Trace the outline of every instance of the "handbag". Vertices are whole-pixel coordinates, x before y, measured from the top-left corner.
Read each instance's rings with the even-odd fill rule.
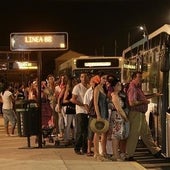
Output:
[[[66,114],[76,114],[75,105],[73,103],[69,102],[66,106]]]

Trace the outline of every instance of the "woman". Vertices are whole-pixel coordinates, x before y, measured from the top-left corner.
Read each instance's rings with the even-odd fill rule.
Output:
[[[102,118],[107,120],[108,118],[108,111],[107,94],[106,87],[107,75],[105,74],[100,74],[100,82],[96,87],[94,90],[94,106],[97,118],[99,121]],[[106,145],[107,137],[106,133],[102,133],[101,136],[101,144],[102,152],[103,153],[99,154],[99,137],[100,137],[98,133],[95,133],[94,136],[94,158],[98,160],[104,161],[106,158],[107,153],[106,152]]]
[[[84,96],[84,105],[88,113],[88,133],[87,146],[88,144],[87,149],[87,156],[94,156],[94,154],[91,149],[92,147],[94,135],[94,132],[91,130],[90,125],[91,121],[95,118],[96,118],[96,114],[94,108],[94,102],[93,98],[94,94],[94,89],[100,82],[100,78],[97,74],[96,76],[93,76],[90,80],[90,87],[86,92]]]
[[[59,131],[58,138],[63,139],[64,135],[65,126],[66,122],[65,123],[66,117],[64,109],[63,99],[66,88],[66,86],[68,79],[67,75],[61,75],[61,79],[60,77],[61,81],[60,84],[55,87],[56,98],[57,100],[56,111],[58,114],[58,129]]]
[[[110,125],[109,134],[112,140],[113,151],[114,159],[115,160],[120,160],[120,156],[119,151],[120,141],[126,138],[127,137],[123,130],[124,130],[125,121],[126,122],[128,122],[127,113],[126,115],[125,108],[125,101],[123,100],[124,96],[120,93],[122,89],[122,86],[119,80],[115,78],[114,78],[109,81],[112,88],[113,88],[113,92],[111,93],[112,103],[109,104],[113,104],[109,107],[111,107],[111,113],[109,121]]]
[[[75,115],[76,113],[75,108],[75,104],[70,101],[70,100],[72,97],[72,92],[73,88],[77,83],[77,81],[73,78],[70,79],[69,78],[66,86],[66,89],[64,93],[63,102],[65,106],[66,121],[65,123],[66,123],[65,131],[64,140],[69,143],[70,139],[70,132],[72,132],[72,140],[76,139],[75,138],[76,131],[75,124]]]

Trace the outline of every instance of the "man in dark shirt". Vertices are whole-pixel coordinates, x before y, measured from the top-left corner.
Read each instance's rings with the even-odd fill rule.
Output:
[[[127,91],[128,100],[130,108],[129,116],[128,116],[130,124],[130,131],[129,136],[127,140],[127,149],[126,147],[127,152],[127,156],[126,160],[131,161],[133,161],[134,160],[133,155],[134,155],[137,144],[139,137],[140,135],[144,143],[151,152],[155,157],[161,157],[161,149],[157,146],[156,145],[152,137],[151,132],[146,120],[145,113],[147,111],[149,102],[148,98],[154,97],[153,95],[148,97],[145,96],[144,93],[141,88],[142,80],[142,73],[140,72],[135,72],[132,76],[132,81],[130,82],[129,87]],[[160,94],[154,94],[155,96]]]

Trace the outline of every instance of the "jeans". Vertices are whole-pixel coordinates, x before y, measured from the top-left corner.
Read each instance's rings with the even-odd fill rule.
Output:
[[[71,137],[75,139],[76,130],[75,123],[75,119],[76,115],[74,114],[66,114],[66,122],[65,133],[64,137],[66,141],[70,139],[70,136],[71,124],[73,125],[74,136]]]
[[[76,151],[80,151],[82,148],[82,152],[86,153],[87,151],[87,144],[88,128],[88,115],[84,113],[80,113],[76,114],[76,136],[74,150]]]

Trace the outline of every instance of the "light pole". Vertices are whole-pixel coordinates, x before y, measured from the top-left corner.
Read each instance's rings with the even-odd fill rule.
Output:
[[[147,50],[149,50],[149,36],[148,31],[145,24],[144,24],[140,26],[139,27],[139,28],[142,32],[143,30],[143,36],[145,40],[146,38],[147,46]],[[144,42],[145,42],[145,41],[144,40]]]

